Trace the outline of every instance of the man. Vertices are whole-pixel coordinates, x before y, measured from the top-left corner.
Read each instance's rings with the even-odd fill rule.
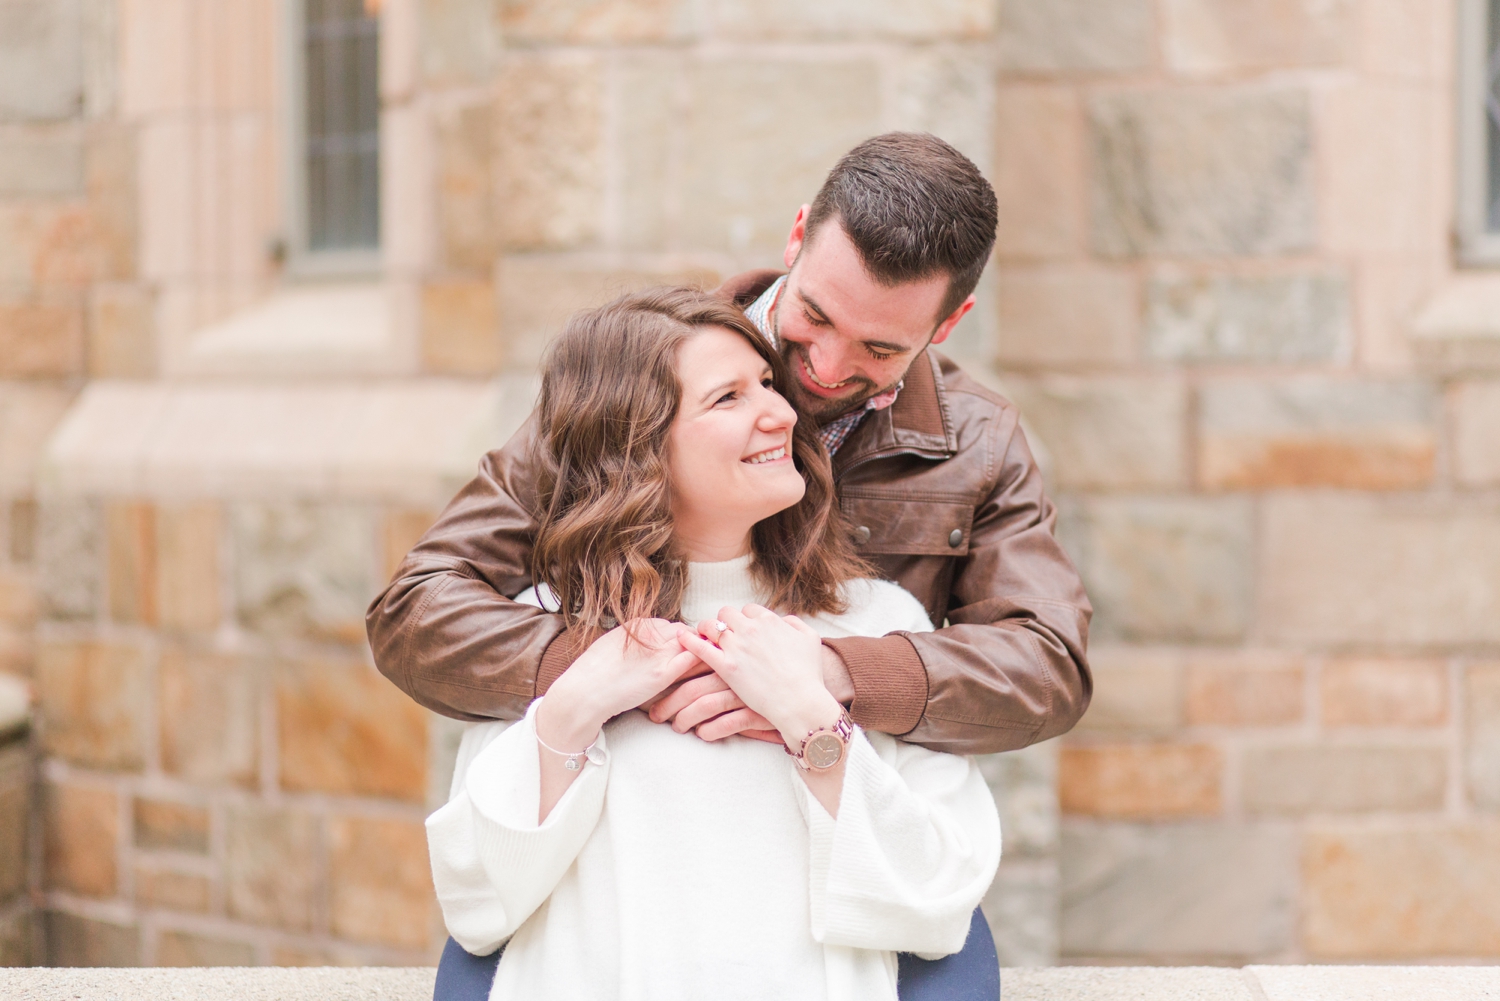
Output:
[[[841,504],[864,556],[921,600],[938,629],[932,633],[825,640],[825,681],[859,724],[935,749],[967,754],[1006,751],[1066,732],[1084,712],[1092,690],[1085,654],[1089,606],[1076,572],[1051,535],[1055,514],[1011,405],[979,385],[935,351],[970,308],[996,233],[996,203],[992,189],[968,159],[933,136],[894,132],[865,141],[839,161],[812,204],[799,210],[784,253],[790,274],[750,273],[723,286],[781,351],[795,374],[796,404],[817,421],[833,462]],[[535,493],[525,431],[481,461],[480,471],[415,547],[367,613],[368,634],[379,669],[417,702],[461,719],[519,718],[580,653],[559,617],[509,600],[530,584],[531,506]],[[659,703],[652,715],[711,740],[766,725],[731,695],[707,680]]]

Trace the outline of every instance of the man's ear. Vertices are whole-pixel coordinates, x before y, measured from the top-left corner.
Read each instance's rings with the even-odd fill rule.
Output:
[[[805,242],[807,218],[810,210],[810,205],[804,203],[799,209],[788,237],[784,253],[784,264],[789,269],[793,266]]]
[[[947,339],[958,322],[974,307],[976,300],[974,295],[970,294],[952,313],[939,324],[929,344],[941,344]]]

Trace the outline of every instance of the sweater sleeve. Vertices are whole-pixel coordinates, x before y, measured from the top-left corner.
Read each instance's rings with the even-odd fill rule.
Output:
[[[930,959],[960,951],[965,943],[973,911],[992,882],[1001,854],[999,821],[993,799],[976,765],[970,759],[903,744],[887,736],[857,731],[851,744],[837,820],[830,815],[798,778],[810,835],[811,921],[814,938],[822,944],[915,953]]]
[[[435,891],[450,935],[470,954],[487,955],[502,945],[548,897],[579,854],[601,817],[610,767],[605,738],[601,732],[598,747],[604,753],[602,765],[587,764],[542,824],[537,823],[540,804],[540,775],[533,706],[517,724],[481,724],[503,732],[474,734],[477,750],[463,775],[455,777],[452,799],[426,820]]]

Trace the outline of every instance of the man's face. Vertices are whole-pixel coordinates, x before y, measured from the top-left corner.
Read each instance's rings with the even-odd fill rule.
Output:
[[[790,233],[784,261],[791,270],[772,317],[782,353],[793,373],[792,390],[798,407],[821,423],[848,412],[899,383],[915,358],[930,343],[941,343],[972,305],[973,295],[939,323],[938,311],[950,284],[946,274],[892,287],[878,284],[867,272],[857,251],[836,218],[823,223],[810,243],[805,240],[805,221],[809,206],[803,206]]]

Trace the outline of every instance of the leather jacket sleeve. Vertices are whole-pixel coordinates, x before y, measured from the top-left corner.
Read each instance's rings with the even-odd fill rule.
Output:
[[[535,489],[530,467],[531,427],[529,421],[504,448],[485,454],[475,478],[467,484],[399,566],[387,588],[370,604],[366,617],[367,632],[377,666],[382,673],[417,702],[441,714],[465,720],[518,719],[538,693],[537,680],[548,650],[557,645],[552,661],[569,652],[567,642],[555,643],[563,632],[562,617],[510,600],[531,584],[530,558],[534,527],[530,504]],[[553,677],[574,658],[568,655]]]
[[[1055,509],[1044,493],[1040,474],[1017,422],[1012,421],[998,453],[1003,456],[993,493],[975,510],[970,550],[951,583],[946,628],[906,635],[929,677],[925,708],[915,727],[903,735],[906,740],[935,750],[972,754],[1012,750],[1065,733],[1077,723],[1090,703],[1092,683],[1086,655],[1088,625],[1092,611],[1076,570],[1054,537]]]

